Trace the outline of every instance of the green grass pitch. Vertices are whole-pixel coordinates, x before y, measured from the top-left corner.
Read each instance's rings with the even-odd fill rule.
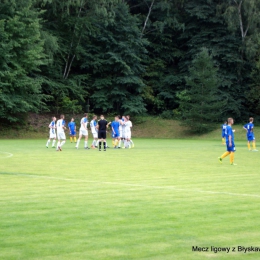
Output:
[[[217,159],[225,150],[220,141],[136,139],[134,149],[117,150],[109,149],[105,152],[94,150],[83,150],[83,140],[79,150],[75,150],[74,145],[67,141],[61,152],[45,148],[46,140],[0,140],[0,259],[8,259],[81,260],[151,259],[165,260],[179,259],[183,260],[210,259],[260,259],[260,253],[224,252],[197,252],[192,251],[192,246],[212,247],[259,246],[260,228],[260,185],[259,172],[260,166],[259,153],[248,152],[245,142],[236,142],[237,150],[235,157],[236,166],[229,165],[229,158],[224,159],[222,166]]]

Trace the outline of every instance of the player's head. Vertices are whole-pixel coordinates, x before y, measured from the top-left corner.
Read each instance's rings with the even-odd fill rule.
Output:
[[[119,119],[119,117],[117,116],[115,116],[115,121],[118,121]]]
[[[56,121],[56,117],[55,116],[51,118],[53,119],[51,120]]]
[[[84,117],[87,118],[88,116],[88,114],[86,113],[84,113]]]
[[[122,119],[125,119],[126,118],[125,115],[122,115]]]
[[[74,122],[74,118],[71,118],[71,122]]]
[[[60,117],[60,119],[64,119],[65,118],[64,114],[61,114]]]
[[[229,125],[233,125],[234,121],[233,118],[228,118],[228,123]]]
[[[249,120],[250,123],[253,123],[254,119],[253,117],[250,117]]]
[[[100,119],[103,120],[104,119],[104,115],[100,115]]]
[[[130,119],[130,115],[128,115],[126,116],[129,121]]]
[[[95,115],[94,114],[92,119],[95,120],[97,119],[97,116]]]

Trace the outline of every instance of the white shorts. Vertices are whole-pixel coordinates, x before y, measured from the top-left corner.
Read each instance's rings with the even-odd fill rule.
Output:
[[[51,139],[55,138],[56,140],[56,133],[50,133],[49,138],[50,139]]]
[[[80,135],[88,136],[88,131],[85,129],[80,129],[79,134]]]
[[[96,132],[92,132],[93,138],[98,138],[98,133]]]
[[[131,139],[131,132],[127,132],[126,134],[125,132],[125,138],[127,139]]]
[[[66,137],[64,132],[58,132],[57,135],[58,140],[66,140]]]

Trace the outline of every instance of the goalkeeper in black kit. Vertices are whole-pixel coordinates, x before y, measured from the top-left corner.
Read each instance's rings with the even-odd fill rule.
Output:
[[[98,131],[98,139],[99,147],[99,151],[101,151],[101,146],[102,146],[101,142],[103,141],[104,152],[105,150],[106,152],[106,132],[108,124],[107,119],[106,121],[103,115],[101,115],[100,117],[100,121],[99,119],[97,127]]]

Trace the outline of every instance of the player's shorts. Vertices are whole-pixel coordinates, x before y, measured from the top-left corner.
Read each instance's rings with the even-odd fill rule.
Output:
[[[231,152],[235,152],[236,150],[234,142],[232,142],[232,146],[229,146],[229,141],[226,142],[227,147],[227,151]]]
[[[250,135],[247,135],[247,140],[250,141],[254,141],[255,139],[254,134],[251,133]]]
[[[98,134],[95,130],[95,132],[92,132],[93,138],[98,138]]]
[[[222,132],[222,138],[225,138],[225,132]]]
[[[50,133],[49,136],[50,140],[51,139],[55,138],[56,140],[56,133]]]
[[[126,140],[127,139],[131,139],[131,132],[126,132],[125,135]]]
[[[117,132],[113,133],[112,131],[112,138],[116,138],[120,137],[120,134]]]
[[[106,131],[99,131],[98,134],[98,139],[106,139]]]
[[[70,136],[75,136],[76,134],[76,132],[74,131],[70,131]]]
[[[63,132],[58,132],[57,135],[58,140],[65,140],[66,138],[65,133]]]
[[[88,135],[88,131],[85,129],[80,129],[79,134],[80,135],[88,136],[86,135]]]

